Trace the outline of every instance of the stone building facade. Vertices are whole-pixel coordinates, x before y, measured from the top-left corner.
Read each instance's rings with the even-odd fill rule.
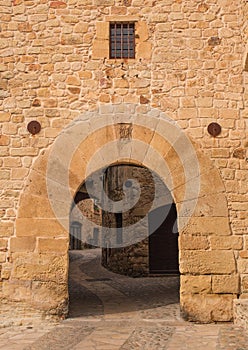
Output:
[[[148,169],[126,165],[117,165],[107,169],[105,176],[105,188],[106,194],[117,202],[123,198],[123,186],[130,179],[135,178],[140,186],[141,193],[138,202],[130,209],[120,214],[111,212],[103,212],[103,226],[116,229],[116,237],[117,247],[113,248],[108,248],[108,244],[103,248],[102,257],[102,265],[114,272],[131,276],[145,276],[149,274],[148,255],[149,251],[148,234],[148,220],[138,228],[143,231],[144,238],[135,244],[131,244],[127,246],[122,246],[124,232],[123,228],[127,228],[132,231],[132,224],[139,222],[149,210],[154,196],[154,185],[152,175]],[[105,240],[107,241],[108,237],[106,234]],[[130,195],[135,195],[135,193]]]
[[[89,174],[108,164],[127,162],[144,165],[158,174],[170,190],[178,211],[179,233],[179,265],[181,276],[180,298],[181,308],[188,319],[203,322],[238,320],[245,323],[248,294],[248,232],[247,201],[248,182],[247,99],[248,66],[247,51],[247,2],[243,0],[175,0],[68,0],[58,1],[6,0],[0,2],[1,21],[0,42],[0,69],[1,73],[0,110],[1,133],[0,140],[1,167],[0,174],[1,191],[0,214],[0,279],[1,317],[5,323],[39,317],[65,317],[68,306],[68,256],[70,207],[67,192],[73,197]],[[128,59],[109,59],[109,25],[116,23],[130,22],[135,24],[135,57]],[[40,132],[34,135],[28,133],[27,126],[30,121],[38,121],[41,126]],[[213,121],[222,127],[220,135],[214,137],[209,134],[208,127]],[[126,139],[125,124],[129,141],[120,145],[117,140]],[[167,179],[165,169],[169,169],[172,186]],[[157,153],[159,161],[152,155]]]
[[[77,204],[74,200],[71,211],[70,216],[70,249],[77,249],[92,248],[98,246],[99,244],[100,235],[99,228],[95,228],[87,227],[83,226],[81,219],[81,215],[85,216],[89,220],[93,221],[97,226],[101,226],[102,220],[102,214],[100,209],[95,204],[93,199],[89,198],[81,199]],[[84,231],[82,236],[82,230]]]
[[[116,244],[112,248],[108,241],[108,231],[104,236],[104,241],[102,255],[102,265],[114,272],[134,277],[149,276],[153,274],[173,274],[177,273],[178,265],[178,247],[177,216],[172,217],[171,233],[167,223],[161,229],[159,233],[158,230],[166,219],[168,223],[168,215],[174,202],[169,190],[158,176],[145,167],[123,164],[109,167],[106,171],[104,180],[106,195],[116,201],[121,200],[125,195],[123,190],[123,186],[128,186],[131,190],[129,195],[128,202],[137,196],[137,183],[140,188],[140,193],[135,204],[131,208],[120,213],[110,212],[103,212],[102,231],[110,226],[113,230],[112,234]],[[160,208],[164,214],[164,218],[158,223],[157,216],[161,216],[160,212],[153,219],[150,215]],[[131,238],[128,244],[123,245],[123,241],[128,233]],[[136,235],[140,235],[140,239],[134,244],[132,244]],[[152,208],[154,197],[156,197],[157,202],[156,206]],[[173,252],[169,251],[173,248],[171,242],[176,241]],[[172,229],[175,224],[176,232],[172,232]],[[137,180],[136,184],[131,183],[132,180]],[[171,269],[176,265],[176,271]],[[155,223],[156,229],[151,228]],[[155,185],[157,188],[157,194],[155,191]],[[156,253],[151,256],[153,250]],[[167,260],[173,260],[174,264]]]

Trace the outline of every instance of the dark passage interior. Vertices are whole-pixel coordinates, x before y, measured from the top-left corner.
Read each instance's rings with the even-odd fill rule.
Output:
[[[136,204],[126,210],[116,212],[103,210],[101,206],[103,195],[99,190],[93,199],[87,191],[87,187],[84,182],[75,197],[71,212],[70,251],[69,288],[70,298],[70,317],[76,317],[99,316],[109,314],[137,312],[145,318],[156,314],[157,310],[166,317],[175,317],[175,313],[179,312],[179,276],[178,251],[177,211],[169,190],[158,176],[145,167],[127,164],[117,164],[109,167],[102,172],[94,174],[87,180],[91,187],[95,186],[96,179],[102,178],[102,190],[113,203],[128,199]],[[78,207],[83,216],[92,221],[96,226],[88,227],[74,209]],[[127,244],[128,238],[131,244]],[[136,201],[137,192],[139,196]]]

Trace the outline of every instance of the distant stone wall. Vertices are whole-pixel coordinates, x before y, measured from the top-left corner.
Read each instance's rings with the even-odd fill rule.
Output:
[[[71,230],[71,227],[75,222],[81,224],[81,240],[80,245],[79,243],[80,248],[77,245],[77,249],[91,248],[100,244],[100,233],[98,228],[98,235],[97,233],[98,238],[94,236],[94,231],[91,227],[87,227],[87,225],[82,226],[81,222],[81,215],[85,216],[89,220],[93,221],[96,225],[101,226],[102,222],[101,210],[94,205],[94,200],[90,198],[85,199],[80,201],[72,208],[70,215],[70,238],[71,240],[73,235],[73,230]]]
[[[126,211],[121,214],[123,228],[130,232],[134,231],[134,240],[137,233],[139,233],[145,238],[136,243],[131,241],[129,246],[124,246],[120,241],[119,246],[121,247],[108,248],[112,244],[108,242],[108,234],[106,234],[105,239],[106,248],[103,248],[102,261],[102,265],[114,272],[134,277],[149,276],[149,227],[148,214],[152,207],[155,196],[159,206],[174,203],[169,191],[157,174],[153,173],[147,168],[130,164],[122,164],[120,165],[113,165],[106,170],[104,179],[105,187],[105,191],[108,197],[116,201],[123,199],[123,187],[127,181],[136,180],[140,187],[140,193],[138,202],[131,209]],[[103,211],[103,226],[114,229],[119,227],[116,218],[116,214]],[[141,224],[134,228],[133,224],[138,223],[142,218],[143,220]],[[133,185],[133,197],[137,196],[135,189],[136,185]],[[126,231],[122,233],[125,239]],[[116,240],[118,234],[116,231]]]
[[[137,222],[147,214],[150,208],[155,195],[154,188],[154,181],[151,173],[148,169],[141,167],[129,165],[119,165],[108,168],[105,175],[105,189],[107,196],[116,201],[123,199],[123,186],[128,179],[134,179],[139,183],[141,193],[138,203],[131,209],[122,214],[122,225],[132,231],[132,226],[131,225]],[[135,277],[148,275],[149,271],[148,250],[148,219],[146,223],[141,226],[140,229],[147,238],[138,243],[123,247],[120,242],[120,248],[103,248],[102,265],[114,272]],[[117,228],[116,215],[111,213],[103,213],[103,225],[108,227]],[[108,237],[106,237],[106,245],[108,245]]]
[[[143,277],[148,276],[149,272],[149,264],[148,238],[139,243],[123,248],[103,248],[102,253],[102,265],[108,269],[116,273],[133,277]]]
[[[70,189],[73,196],[85,178],[85,167],[94,153],[106,143],[120,137],[118,122],[129,114],[161,118],[162,111],[171,122],[175,122],[192,141],[198,157],[200,166],[201,190],[197,206],[187,226],[179,230],[181,287],[181,306],[188,318],[202,322],[227,321],[233,319],[233,299],[248,299],[248,229],[247,206],[248,179],[247,106],[247,2],[235,0],[178,1],[102,0],[32,1],[6,0],[0,2],[1,21],[0,42],[0,130],[0,177],[1,191],[0,214],[0,296],[5,313],[11,315],[17,320],[25,319],[24,308],[34,310],[34,314],[65,317],[68,303],[68,223],[60,224],[52,209],[46,186],[47,161],[51,147],[68,124],[84,113],[89,124],[81,133],[90,135],[79,147],[80,152],[74,154],[70,167]],[[109,60],[106,29],[110,21],[122,21],[129,17],[137,23],[137,56],[131,60]],[[183,204],[185,180],[174,152],[168,152],[168,146],[158,134],[167,132],[151,123],[150,127],[133,126],[132,138],[140,140],[158,150],[173,170],[173,179],[176,185],[173,189],[173,196],[178,209]],[[99,114],[99,123],[112,118],[114,126],[92,133],[90,119]],[[27,123],[33,120],[40,121],[41,132],[33,137],[27,130]],[[218,122],[222,128],[221,134],[215,138],[209,135],[207,128],[211,122]],[[69,149],[64,145],[64,156]]]

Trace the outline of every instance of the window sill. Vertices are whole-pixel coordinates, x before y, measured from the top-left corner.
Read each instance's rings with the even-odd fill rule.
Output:
[[[109,59],[105,59],[105,63],[112,64],[116,64],[114,63],[118,64],[131,62],[132,63],[133,63],[137,61],[137,58],[117,58],[115,59],[111,58],[107,58]]]

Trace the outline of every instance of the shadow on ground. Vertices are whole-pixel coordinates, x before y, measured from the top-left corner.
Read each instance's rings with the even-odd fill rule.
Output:
[[[142,318],[152,318],[154,313],[156,313],[156,308],[161,308],[168,305],[179,303],[179,276],[173,277],[168,276],[160,277],[154,277],[134,278],[116,274],[107,270],[101,266],[101,249],[92,249],[94,250],[76,251],[70,251],[69,288],[70,302],[69,313],[69,317],[73,318],[77,317],[98,316],[109,314],[122,313],[127,313],[135,311],[142,311],[153,309],[149,316],[144,313]]]

